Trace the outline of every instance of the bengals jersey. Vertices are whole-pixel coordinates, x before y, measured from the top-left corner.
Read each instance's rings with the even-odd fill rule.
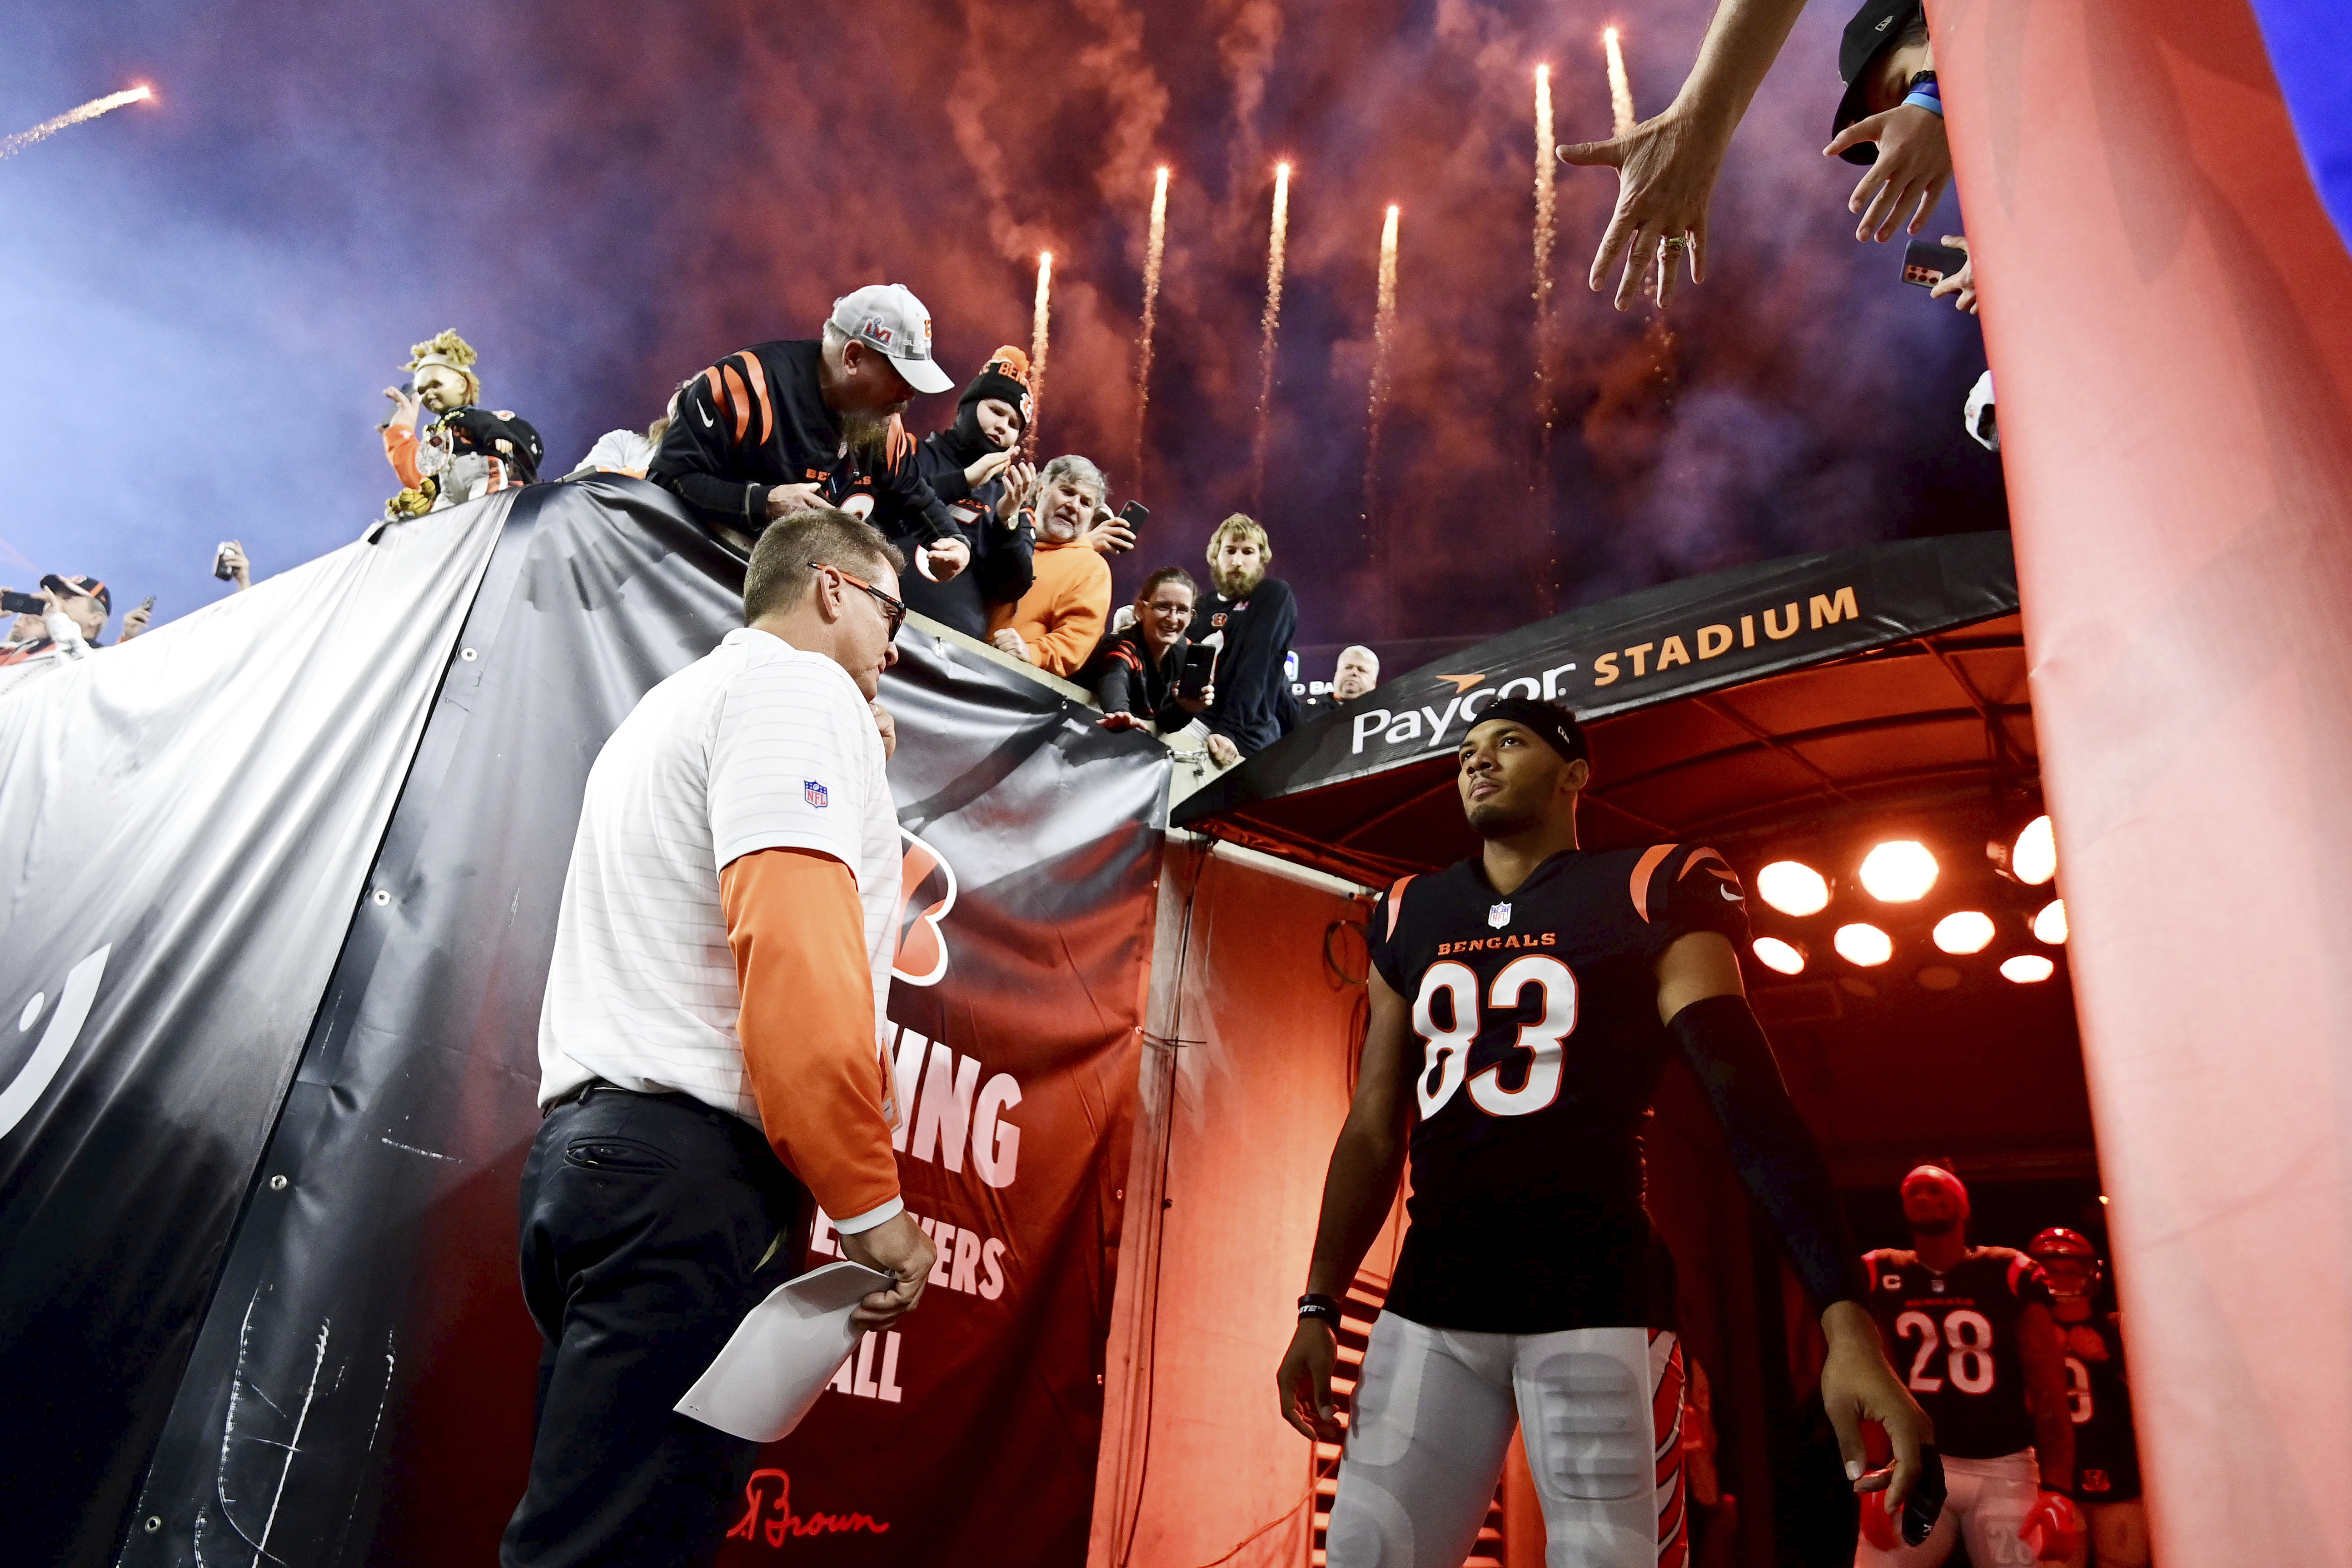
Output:
[[[1938,1449],[1947,1457],[1991,1459],[2032,1447],[2034,1436],[2019,1351],[2019,1319],[2026,1304],[2051,1305],[2052,1300],[2032,1260],[2011,1247],[1973,1247],[1949,1272],[1938,1275],[1926,1267],[1912,1251],[1888,1248],[1868,1252],[1863,1260],[1871,1279],[1867,1301],[1896,1372],[1933,1422]]]
[[[2084,1323],[2059,1325],[2064,1339],[2064,1361],[2075,1446],[2075,1499],[2091,1503],[2131,1500],[2141,1495],[2140,1475],[2118,1315],[2099,1313]]]
[[[1521,1333],[1612,1326],[1671,1326],[1672,1302],[1656,1300],[1639,1134],[1675,1041],[1658,1017],[1654,963],[1680,936],[1706,930],[1745,944],[1745,900],[1737,875],[1718,853],[1698,846],[1662,845],[1618,851],[1567,851],[1547,859],[1508,897],[1495,892],[1475,856],[1437,874],[1403,879],[1376,904],[1369,932],[1374,965],[1410,1007],[1414,1040],[1403,1066],[1417,1113],[1411,1139],[1410,1223],[1387,1308],[1424,1327]]]

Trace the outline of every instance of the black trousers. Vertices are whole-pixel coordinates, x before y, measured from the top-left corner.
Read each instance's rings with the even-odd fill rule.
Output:
[[[528,1488],[500,1542],[501,1568],[707,1568],[730,1525],[740,1515],[757,1447],[677,1415],[672,1410],[755,1303],[798,1270],[807,1196],[754,1126],[680,1096],[646,1096],[600,1086],[546,1116],[525,1165],[521,1189],[521,1272],[526,1302],[546,1342],[539,1371],[537,1427]]]

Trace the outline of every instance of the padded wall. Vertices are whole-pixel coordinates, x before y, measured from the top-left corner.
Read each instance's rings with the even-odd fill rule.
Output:
[[[1931,0],[1930,14],[1996,384],[2045,782],[2057,830],[2086,1062],[2122,1284],[2158,1561],[2177,1563],[2352,1562],[2342,1479],[2352,1471],[2352,1194],[2345,1151],[2352,1104],[2352,263],[2314,191],[2254,21],[2242,0],[2152,0],[2126,8],[2028,0]]]

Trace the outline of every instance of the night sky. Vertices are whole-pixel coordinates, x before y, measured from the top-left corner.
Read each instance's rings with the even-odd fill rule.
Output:
[[[1550,509],[1538,502],[1532,272],[1532,68],[1550,61],[1560,139],[1604,135],[1610,117],[1599,30],[1621,21],[1636,104],[1649,114],[1672,97],[1706,25],[1707,0],[1275,5],[1268,0],[613,5],[598,0],[405,6],[260,0],[35,6],[18,0],[0,58],[0,134],[142,80],[160,96],[0,160],[0,331],[14,352],[5,404],[16,457],[0,510],[0,581],[25,587],[38,571],[99,572],[123,610],[151,591],[166,620],[222,595],[208,569],[216,542],[239,537],[265,575],[352,540],[397,487],[373,430],[409,344],[454,325],[479,349],[488,402],[535,422],[559,475],[606,428],[646,424],[678,380],[750,342],[814,334],[834,296],[866,281],[904,281],[930,306],[941,364],[961,383],[1002,342],[1028,345],[1036,251],[1055,252],[1054,331],[1041,418],[1045,450],[1087,452],[1154,513],[1145,546],[1116,565],[1121,593],[1169,560],[1198,572],[1209,527],[1247,503],[1273,162],[1295,161],[1272,449],[1260,512],[1301,603],[1300,648],[1390,644],[1392,674],[1418,659],[1398,640],[1489,635],[1570,605],[1739,562],[1906,535],[2006,526],[1998,463],[1962,433],[1959,403],[1984,363],[1977,323],[1898,281],[1901,246],[1857,246],[1843,202],[1857,171],[1825,158],[1842,7],[1809,11],[1748,114],[1716,193],[1709,282],[1678,296],[1663,331],[1646,308],[1618,316],[1581,282],[1615,188],[1612,174],[1560,168]],[[1361,521],[1378,233],[1387,202],[1402,203],[1399,330],[1370,537]],[[1151,171],[1175,167],[1143,475],[1133,472],[1136,344]],[[953,417],[942,396],[914,405],[918,433]],[[1961,226],[1949,195],[1928,237]]]

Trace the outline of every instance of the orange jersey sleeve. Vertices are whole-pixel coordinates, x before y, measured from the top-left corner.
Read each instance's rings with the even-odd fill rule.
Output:
[[[418,441],[414,426],[394,423],[383,427],[381,432],[386,457],[405,488],[420,489],[423,477],[416,466],[415,456]]]
[[[898,1175],[885,1110],[887,1086],[877,1040],[873,985],[865,942],[863,910],[852,874],[838,859],[814,851],[774,847],[739,857],[720,871],[722,904],[741,993],[739,1029],[748,1077],[768,1140],[830,1216],[860,1216],[898,1196]]]

